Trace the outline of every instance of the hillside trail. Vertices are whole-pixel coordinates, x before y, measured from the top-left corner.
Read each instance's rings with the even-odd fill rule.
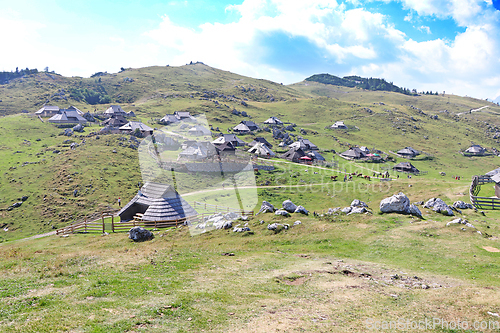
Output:
[[[484,106],[476,109],[471,109],[470,111],[466,112],[462,112],[457,114],[457,115],[468,114],[473,113],[471,112],[475,112],[482,111],[480,110],[490,107],[488,106]]]
[[[347,172],[341,170],[330,168],[332,169],[318,166],[310,165],[302,165],[300,166],[304,166],[308,168],[313,168],[325,170],[330,171],[335,171],[337,172],[346,174]],[[363,166],[357,165],[356,164],[356,168],[364,169],[369,171],[372,172],[380,173],[380,171],[377,171]],[[284,161],[274,161],[271,163],[283,163],[297,165],[301,165],[294,162]],[[259,158],[257,159],[269,162],[269,160],[263,158]],[[377,178],[378,180],[378,177],[370,177],[373,178]]]

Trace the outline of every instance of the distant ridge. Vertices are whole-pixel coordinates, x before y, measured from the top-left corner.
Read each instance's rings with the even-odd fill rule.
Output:
[[[416,90],[411,90],[406,88],[402,88],[395,85],[391,82],[387,82],[385,79],[373,78],[363,78],[359,76],[346,76],[342,78],[333,75],[327,74],[316,74],[304,79],[307,81],[312,81],[321,83],[326,84],[342,86],[349,87],[358,87],[364,89],[377,91],[389,91],[396,92],[408,95],[415,95],[417,94]]]

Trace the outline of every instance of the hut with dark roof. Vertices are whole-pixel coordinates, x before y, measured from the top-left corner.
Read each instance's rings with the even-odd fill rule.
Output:
[[[401,162],[393,167],[393,170],[400,172],[413,173],[419,173],[420,171],[414,166],[409,162]]]
[[[116,128],[123,126],[128,123],[128,122],[123,115],[119,114],[112,114],[110,118],[106,119],[102,124],[105,126],[108,126]]]
[[[226,142],[230,142],[234,147],[241,146],[245,146],[246,144],[244,141],[239,138],[234,134],[223,134],[213,141],[211,142],[215,145],[219,145],[222,144]]]
[[[250,146],[254,146],[258,143],[262,143],[270,149],[274,146],[265,139],[266,138],[260,137],[256,137],[250,144]]]
[[[253,147],[248,150],[249,153],[261,156],[270,157],[274,157],[275,155],[275,153],[271,151],[269,147],[263,143],[262,142],[258,142],[254,144]]]
[[[403,157],[407,158],[411,158],[415,157],[420,154],[419,152],[411,147],[406,147],[402,149],[398,151],[397,150],[397,154]]]
[[[350,159],[358,159],[366,157],[366,155],[360,148],[356,147],[353,147],[340,154],[343,157]]]
[[[236,151],[236,149],[232,144],[232,143],[228,141],[224,143],[219,145],[215,145],[215,148],[218,155],[220,156],[235,155]]]
[[[118,214],[122,221],[132,220],[138,213],[143,214],[142,219],[146,221],[173,221],[197,215],[196,211],[177,193],[172,185],[150,182],[148,182],[140,189],[135,197],[120,210]]]
[[[467,155],[478,156],[482,156],[486,154],[486,149],[485,149],[479,145],[472,145],[472,146],[466,149],[464,153]]]
[[[280,158],[290,160],[288,161],[296,162],[300,162],[300,158],[306,156],[305,152],[300,148],[291,148],[289,151],[280,156]]]

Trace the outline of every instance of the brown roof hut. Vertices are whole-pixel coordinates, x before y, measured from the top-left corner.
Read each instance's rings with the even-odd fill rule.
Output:
[[[268,142],[265,138],[261,137],[256,137],[250,144],[251,147],[255,146],[255,144],[259,143],[263,143],[265,145],[269,148],[272,148],[273,146],[272,144]]]
[[[119,114],[123,116],[126,116],[126,112],[118,105],[112,105],[107,109],[106,109],[104,113],[106,116],[110,116],[114,114],[117,115]]]
[[[132,220],[137,213],[143,214],[142,219],[146,221],[173,221],[197,215],[196,211],[177,193],[172,185],[164,184],[160,183],[148,182],[140,189],[135,197],[121,209],[118,214],[122,221]]]
[[[300,162],[300,158],[306,156],[305,152],[300,148],[292,148],[287,152],[280,156],[280,158],[290,160],[288,161],[296,162]]]
[[[340,154],[340,155],[349,159],[358,159],[366,157],[366,155],[360,148],[356,147],[353,147],[348,150]]]
[[[409,162],[401,162],[393,167],[394,170],[399,172],[414,173],[419,173],[420,171],[414,166]]]
[[[215,145],[223,144],[223,143],[227,142],[231,142],[231,143],[234,147],[241,146],[245,146],[246,144],[244,141],[239,138],[234,134],[223,134],[213,141],[211,142]]]
[[[110,118],[106,119],[102,124],[106,126],[115,127],[120,127],[128,123],[128,122],[123,115],[119,114],[112,114]]]
[[[220,156],[235,155],[236,151],[236,148],[232,145],[233,144],[229,141],[219,145],[214,145],[217,153]]]
[[[415,157],[420,154],[419,152],[411,147],[405,147],[405,148],[398,151],[397,150],[397,154],[403,157],[407,158],[411,158]]]

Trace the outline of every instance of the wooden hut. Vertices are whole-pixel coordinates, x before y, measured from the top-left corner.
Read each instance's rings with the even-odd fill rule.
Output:
[[[229,141],[219,145],[214,145],[217,153],[220,157],[221,156],[235,155],[236,151],[236,148],[232,145],[233,144]]]
[[[486,149],[485,149],[479,145],[472,145],[472,146],[466,149],[464,153],[467,155],[478,156],[482,156],[486,154]]]
[[[246,144],[244,141],[239,138],[234,134],[223,134],[213,141],[211,142],[215,145],[218,145],[223,144],[226,142],[230,142],[234,147],[243,146],[247,145]]]
[[[366,155],[360,148],[356,147],[353,147],[340,154],[342,156],[349,159],[356,159],[365,158],[366,156]]]
[[[275,153],[270,150],[268,146],[261,142],[257,142],[253,147],[248,150],[249,153],[261,156],[268,157],[274,157],[275,155]]]
[[[133,134],[136,130],[140,131],[143,136],[145,137],[153,134],[153,129],[150,127],[140,122],[131,121],[126,124],[120,127],[118,129],[124,133]]]
[[[494,190],[495,188],[495,196],[498,198],[500,198],[500,173],[498,173],[494,175],[490,178],[495,182]]]
[[[162,124],[168,125],[179,122],[180,121],[175,115],[171,114],[168,114],[161,118],[159,122]]]
[[[402,149],[398,151],[397,150],[397,154],[405,158],[413,158],[419,155],[420,153],[416,150],[411,147],[406,147]]]
[[[332,126],[331,124],[331,128],[336,129],[348,129],[348,128],[344,123],[343,121],[339,121],[335,122]]]
[[[262,143],[270,149],[274,146],[265,139],[266,138],[260,137],[256,137],[250,144],[250,146],[254,146],[258,143]]]
[[[188,131],[188,134],[194,136],[211,136],[211,131],[208,129],[200,125],[199,125],[191,127]]]
[[[104,114],[107,116],[115,115],[119,115],[126,116],[126,112],[118,105],[112,105],[107,109],[105,110]]]
[[[264,124],[279,125],[283,125],[283,122],[279,119],[276,117],[272,116],[269,118],[265,121],[264,120]]]
[[[42,108],[35,112],[35,115],[40,116],[45,116],[43,117],[49,116],[53,116],[60,113],[60,108],[57,106],[44,105]]]
[[[110,118],[106,119],[101,125],[113,127],[114,128],[118,128],[127,124],[128,122],[123,115],[119,114],[112,114]]]
[[[84,124],[88,121],[80,115],[75,111],[71,111],[67,110],[68,111],[63,111],[59,114],[57,114],[49,118],[48,122],[60,125],[69,125]]]
[[[300,158],[306,156],[305,152],[300,148],[291,148],[289,151],[280,156],[280,158],[290,160],[288,161],[296,162],[300,162]]]
[[[409,162],[401,162],[393,167],[393,170],[400,172],[412,173],[416,173],[415,174],[420,172],[418,169]]]
[[[177,193],[172,185],[150,182],[148,182],[140,189],[135,197],[120,210],[118,214],[122,221],[132,220],[137,214],[143,214],[142,219],[146,221],[173,221],[197,215],[196,211]]]

